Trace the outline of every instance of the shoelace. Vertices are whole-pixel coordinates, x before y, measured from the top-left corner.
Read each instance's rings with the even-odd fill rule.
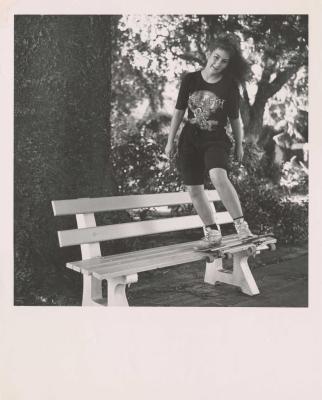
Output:
[[[248,225],[246,221],[242,221],[244,222],[235,222],[235,225],[236,229],[244,229],[248,228]]]
[[[210,232],[206,229],[204,229],[204,238],[203,236],[202,241],[209,241],[210,237]]]
[[[201,240],[204,241],[210,242],[208,241],[210,241],[211,233],[212,232],[210,232],[206,230],[205,229],[204,236]]]
[[[209,236],[210,236],[208,231],[206,231],[205,234],[204,238],[201,239],[204,241],[209,241]]]

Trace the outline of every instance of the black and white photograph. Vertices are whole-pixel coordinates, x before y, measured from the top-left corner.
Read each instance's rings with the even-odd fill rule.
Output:
[[[159,400],[272,400],[321,400],[322,316],[322,274],[320,266],[321,194],[320,178],[322,141],[320,112],[322,55],[320,48],[322,4],[316,1],[224,2],[134,2],[67,0],[5,0],[0,3],[1,155],[1,207],[2,213],[0,249],[0,398],[6,400],[87,400],[91,398]]]
[[[278,307],[308,307],[308,183],[309,179],[308,120],[308,15],[15,15],[14,177],[15,305],[72,306]]]

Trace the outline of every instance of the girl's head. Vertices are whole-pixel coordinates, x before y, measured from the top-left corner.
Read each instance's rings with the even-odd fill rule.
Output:
[[[239,82],[244,82],[248,77],[250,70],[250,68],[247,62],[242,55],[238,38],[232,34],[226,34],[218,37],[210,43],[207,58],[207,66],[218,73],[222,73],[224,75],[229,75]]]

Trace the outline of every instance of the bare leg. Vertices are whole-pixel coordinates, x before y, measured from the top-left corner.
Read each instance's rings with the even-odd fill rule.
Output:
[[[205,225],[215,224],[215,217],[213,212],[210,206],[209,201],[206,194],[204,190],[204,185],[192,185],[187,187],[188,191],[195,209]]]
[[[217,191],[222,202],[227,210],[230,214],[233,219],[243,216],[242,210],[238,195],[234,187],[228,177],[225,169],[219,168],[214,168],[209,171],[210,178]]]

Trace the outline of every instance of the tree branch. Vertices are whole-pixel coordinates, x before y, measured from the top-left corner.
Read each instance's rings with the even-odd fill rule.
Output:
[[[205,63],[199,57],[195,56],[192,54],[187,53],[179,54],[174,51],[172,50],[174,49],[170,49],[171,53],[176,57],[182,59],[186,61],[195,62],[200,63],[198,64],[202,65]]]
[[[245,126],[243,127],[248,126],[250,119],[250,110],[251,108],[248,93],[247,89],[245,84],[244,83],[240,86],[242,86],[242,91],[243,93],[240,106],[241,117],[244,125]]]
[[[268,85],[267,84],[267,89],[265,92],[265,96],[267,99],[271,97],[277,92],[278,92],[285,83],[298,71],[301,66],[292,66],[279,73],[273,81]]]
[[[264,56],[265,64],[264,62],[265,67],[263,73],[262,78],[259,84],[259,95],[263,96],[266,100],[271,97],[280,90],[283,85],[303,66],[307,64],[308,59],[306,54],[297,54],[292,57],[288,62],[289,66],[281,72],[277,73],[276,77],[271,83],[269,81],[271,74],[275,72],[276,60],[273,56],[274,50],[268,49],[270,50],[266,51]]]

